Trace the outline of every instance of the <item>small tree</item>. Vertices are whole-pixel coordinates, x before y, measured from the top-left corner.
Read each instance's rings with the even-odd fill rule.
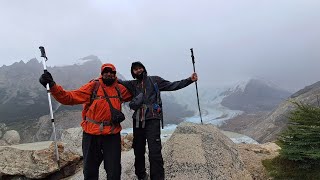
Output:
[[[288,128],[285,132],[281,134],[279,139],[281,148],[280,155],[284,158],[293,161],[297,161],[309,163],[314,164],[311,162],[320,162],[320,107],[312,106],[311,105],[293,102],[297,108],[290,113],[289,117],[289,123]],[[305,163],[300,164],[303,166]]]

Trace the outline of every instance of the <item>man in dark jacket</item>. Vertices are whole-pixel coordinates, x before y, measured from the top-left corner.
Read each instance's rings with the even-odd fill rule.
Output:
[[[132,62],[131,71],[132,77],[136,80],[126,81],[120,81],[120,83],[126,86],[133,96],[133,100],[129,104],[130,108],[134,110],[133,119],[133,145],[135,157],[135,173],[138,177],[138,179],[148,179],[145,166],[145,151],[146,141],[147,139],[149,152],[150,172],[151,180],[164,180],[164,175],[163,160],[161,150],[162,149],[160,135],[160,122],[163,128],[163,119],[162,104],[160,95],[160,91],[174,91],[185,87],[198,80],[197,75],[195,72],[188,78],[180,81],[170,82],[158,76],[148,76],[146,69],[141,62]]]

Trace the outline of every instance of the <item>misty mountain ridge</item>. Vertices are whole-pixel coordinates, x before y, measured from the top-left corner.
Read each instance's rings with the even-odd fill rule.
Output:
[[[207,106],[214,108],[215,105],[220,104],[228,108],[233,110],[252,111],[269,111],[276,107],[281,101],[285,99],[291,95],[291,93],[281,88],[277,85],[271,82],[261,79],[252,78],[252,79],[241,80],[237,82],[226,85],[218,86],[217,85],[211,86],[201,86],[201,84],[198,84],[199,97],[200,101],[200,105]],[[193,88],[183,89],[178,91],[173,94],[178,99],[181,104],[185,104],[189,108],[197,111],[197,103],[189,103],[192,102],[197,102],[195,87],[191,87]]]
[[[271,88],[278,91],[283,91],[291,93],[290,91],[286,89],[281,87],[277,84],[269,80],[264,79],[266,78],[253,77],[252,78],[248,78],[242,79],[225,84],[226,85],[217,86],[217,88],[222,88],[224,89],[224,93],[225,95],[229,95],[230,93],[241,92],[243,93],[245,91],[250,87],[250,84],[254,84],[258,86],[270,87]]]
[[[221,95],[225,96],[222,101],[221,104],[224,106],[234,110],[241,110],[247,112],[269,111],[276,107],[279,103],[291,95],[291,93],[287,91],[280,88],[274,84],[260,79],[251,79],[243,83],[235,85],[233,88],[230,88]]]

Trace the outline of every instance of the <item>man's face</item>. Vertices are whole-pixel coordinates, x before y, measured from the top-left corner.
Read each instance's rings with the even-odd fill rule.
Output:
[[[105,79],[115,79],[116,77],[116,72],[111,70],[110,68],[105,68],[105,69],[102,74],[102,78]]]
[[[143,67],[139,66],[135,66],[133,69],[133,73],[136,75],[140,75],[144,70]]]

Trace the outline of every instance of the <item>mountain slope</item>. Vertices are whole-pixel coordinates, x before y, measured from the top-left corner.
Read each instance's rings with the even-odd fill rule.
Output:
[[[261,111],[270,111],[274,109],[279,103],[290,95],[290,93],[284,90],[282,90],[269,83],[267,83],[261,80],[255,79],[250,79],[247,83],[240,86],[239,85],[234,88],[229,90],[225,92],[226,96],[223,99],[221,103],[224,106],[234,110],[241,110],[248,113],[256,112]]]
[[[288,113],[294,109],[294,105],[290,102],[293,101],[300,102],[316,106],[319,106],[320,88],[320,81],[306,87],[291,95],[289,99],[284,101],[273,111],[264,119],[259,123],[255,126],[247,131],[246,135],[253,137],[260,142],[264,143],[265,142],[271,141],[276,139],[278,134],[287,127],[288,118],[287,120]]]
[[[1,121],[8,125],[19,122],[37,118],[48,113],[48,107],[47,94],[45,90],[38,81],[39,77],[43,72],[42,64],[35,59],[33,59],[25,63],[21,61],[10,66],[4,66],[0,68],[0,97],[1,103],[0,105]],[[53,75],[55,81],[66,89],[73,89],[80,86],[79,85],[87,82],[98,75],[97,70],[99,71],[101,64],[101,60],[93,60],[82,65],[73,65],[61,67],[48,67],[48,71]],[[56,110],[59,106],[57,102],[53,99],[53,109]]]

